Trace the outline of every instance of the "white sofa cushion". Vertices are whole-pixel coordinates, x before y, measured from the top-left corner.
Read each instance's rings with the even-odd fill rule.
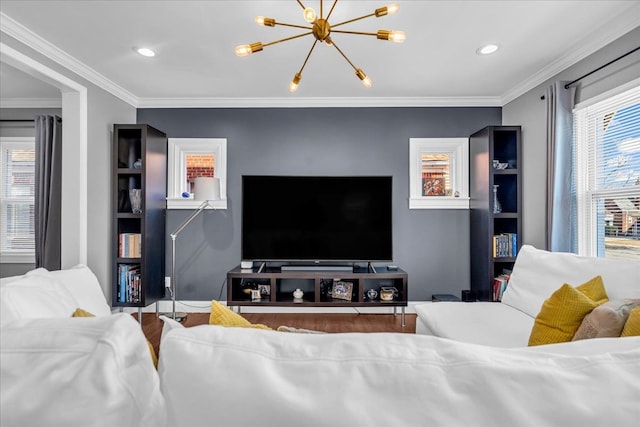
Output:
[[[138,323],[129,314],[117,314],[107,317],[21,320],[5,325],[1,332],[0,359],[0,426],[164,426],[166,421],[164,403],[158,380],[144,336]]]
[[[507,289],[502,298],[502,303],[513,307],[533,317],[537,316],[545,299],[550,297],[552,293],[566,283],[576,287],[598,275],[602,277],[609,300],[631,298],[640,298],[640,262],[601,258],[585,257],[567,253],[550,252],[537,249],[529,245],[523,245],[517,256]]]
[[[111,314],[111,309],[107,302],[101,287],[97,278],[90,268],[85,265],[80,264],[68,269],[49,271],[43,268],[36,269],[27,273],[27,276],[36,275],[54,278],[64,285],[77,301],[78,307],[90,312],[96,316],[106,316]]]
[[[378,426],[413,426],[424,425],[453,426],[632,425],[637,421],[640,411],[637,401],[640,391],[640,338],[619,339],[620,345],[629,343],[621,352],[609,346],[609,352],[586,356],[569,356],[525,349],[504,349],[463,343],[434,337],[408,334],[288,334],[272,331],[204,325],[169,331],[161,343],[159,370],[162,388],[167,404],[169,426],[299,426],[303,425]]]
[[[17,279],[4,284],[0,288],[0,325],[4,325],[10,322],[21,319],[50,318],[71,317],[78,304],[72,294],[59,282],[51,278],[37,275],[25,275]]]
[[[436,302],[422,304],[415,307],[418,317],[417,334],[419,324],[423,323],[431,334],[440,337],[469,343],[480,344],[498,347],[527,347],[529,335],[534,323],[534,319],[518,310],[504,304],[489,302]]]

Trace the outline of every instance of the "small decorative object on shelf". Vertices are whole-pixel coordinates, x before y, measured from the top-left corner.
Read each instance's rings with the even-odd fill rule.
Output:
[[[242,291],[245,295],[250,296],[253,289],[253,284],[251,283],[247,283],[242,286]]]
[[[335,299],[342,299],[347,301],[351,301],[352,299],[353,283],[344,281],[334,280],[333,284],[331,297]]]
[[[304,293],[301,289],[298,288],[293,292],[294,302],[301,302],[303,297]]]
[[[393,287],[381,287],[380,294],[380,300],[383,301],[392,301],[398,296],[398,292],[397,288]]]
[[[142,213],[142,190],[140,189],[130,189],[129,191],[129,195],[131,204],[132,212],[136,214],[138,214]]]
[[[259,290],[261,295],[264,296],[270,296],[271,291],[270,293],[271,286],[266,284],[262,284],[258,285],[258,287]]]
[[[140,158],[138,158],[133,164],[134,169],[141,169],[142,167],[142,159]]]
[[[501,162],[498,160],[493,160],[493,165],[494,169],[499,170],[503,170],[510,166],[508,162]]]
[[[498,199],[497,193],[498,191],[499,185],[493,185],[493,213],[501,213],[502,211],[502,207]]]
[[[377,298],[378,294],[378,292],[374,289],[369,289],[366,294],[369,301],[373,301]]]
[[[260,301],[261,299],[261,295],[260,290],[256,289],[252,289],[251,292],[251,297],[252,301]]]

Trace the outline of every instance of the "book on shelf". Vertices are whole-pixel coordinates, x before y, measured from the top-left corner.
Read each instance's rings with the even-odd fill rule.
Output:
[[[119,233],[118,257],[123,258],[141,258],[141,233]]]
[[[517,254],[517,233],[501,233],[493,236],[493,258],[510,257],[515,257]]]
[[[119,278],[118,276],[118,301],[122,303],[138,303],[140,300],[140,291],[141,283],[140,264],[120,264],[118,267]]]
[[[505,274],[501,274],[501,275],[494,277],[493,282],[492,297],[492,301],[501,301],[503,295],[507,288],[509,279],[509,275]]]

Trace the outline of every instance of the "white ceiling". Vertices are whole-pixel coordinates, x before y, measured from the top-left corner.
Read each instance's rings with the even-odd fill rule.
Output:
[[[379,29],[404,30],[408,39],[402,44],[383,42],[369,36],[332,34],[336,43],[356,66],[363,69],[373,80],[373,88],[364,89],[351,67],[333,48],[319,43],[308,61],[298,93],[289,94],[288,84],[303,62],[313,42],[310,36],[267,47],[263,51],[245,58],[235,57],[235,45],[260,41],[264,43],[297,34],[304,30],[278,26],[274,28],[256,26],[253,22],[254,15],[264,15],[282,22],[304,25],[300,7],[295,0],[265,1],[26,1],[3,0],[0,4],[1,29],[7,34],[19,39],[135,106],[224,106],[238,104],[300,105],[326,101],[358,105],[503,105],[636,27],[640,26],[640,1],[542,1],[426,1],[394,0],[401,5],[397,14],[380,18],[370,18],[343,26],[344,30],[374,32]],[[4,101],[22,97],[48,98],[57,92],[50,87],[31,80],[21,80],[25,75],[5,64],[0,69],[2,82],[0,94]],[[329,22],[335,23],[370,13],[389,2],[343,0],[338,2]],[[502,47],[496,54],[482,57],[475,50],[486,43],[497,43]],[[159,53],[153,58],[145,58],[132,51],[134,46],[149,46]],[[318,8],[319,0],[303,0],[303,4]],[[324,1],[325,16],[333,2]]]

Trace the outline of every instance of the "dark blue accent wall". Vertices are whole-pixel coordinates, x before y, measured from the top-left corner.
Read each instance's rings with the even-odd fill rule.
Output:
[[[241,197],[241,178],[242,174],[337,175],[393,175],[393,219],[394,263],[409,272],[409,301],[430,300],[433,293],[460,294],[460,290],[469,288],[469,214],[467,210],[409,210],[409,138],[466,137],[487,125],[501,125],[501,107],[426,107],[422,108],[278,108],[198,109],[138,109],[137,123],[147,123],[167,133],[168,137],[193,138],[227,138],[227,180],[228,210],[205,211],[181,233],[176,241],[178,300],[197,300],[226,299],[226,291],[223,287],[227,271],[240,263]],[[167,215],[167,276],[171,273],[171,234],[192,212],[188,210],[168,210]]]

